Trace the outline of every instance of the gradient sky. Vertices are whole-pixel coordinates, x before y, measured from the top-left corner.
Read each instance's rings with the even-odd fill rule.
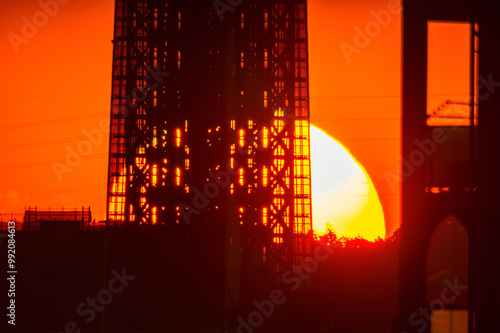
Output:
[[[0,218],[7,220],[12,212],[20,219],[28,205],[54,209],[90,206],[96,220],[105,218],[108,134],[101,131],[100,122],[109,118],[111,79],[113,20],[114,0],[72,0],[60,7],[57,13],[34,31],[23,43],[19,44],[17,54],[7,35],[12,32],[22,37],[23,17],[32,22],[42,9],[37,0],[0,2],[0,61],[3,79],[0,83],[1,112],[0,133],[0,170],[2,177],[0,189]],[[347,59],[341,49],[341,43],[356,46],[355,39],[358,29],[364,30],[375,22],[374,14],[388,8],[391,0],[372,0],[348,2],[339,0],[309,0],[309,49],[311,122],[345,145],[365,168],[374,182],[382,203],[386,220],[386,227],[388,236],[399,226],[399,183],[387,182],[385,172],[398,173],[400,151],[401,13],[393,13],[385,17],[384,26],[372,31],[372,38]],[[54,161],[64,163],[68,150],[76,150],[85,139],[84,131],[94,132],[97,141],[91,145],[91,152],[59,178],[52,167]],[[103,139],[99,141],[99,133],[103,133]]]

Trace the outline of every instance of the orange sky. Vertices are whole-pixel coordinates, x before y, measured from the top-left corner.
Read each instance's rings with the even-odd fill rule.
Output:
[[[113,18],[114,0],[93,1],[73,0],[61,6],[58,12],[20,45],[17,54],[7,36],[12,32],[21,36],[24,16],[32,22],[41,9],[37,0],[24,0],[10,3],[0,2],[0,35],[2,78],[0,85],[1,106],[0,141],[2,181],[0,187],[0,218],[7,219],[12,211],[20,219],[27,205],[49,208],[91,206],[95,219],[104,219],[107,173],[108,134],[90,146],[91,152],[59,179],[51,166],[54,161],[64,162],[68,149],[75,150],[86,140],[83,131],[93,131],[98,139],[100,121],[109,117],[111,79]],[[399,226],[399,184],[388,183],[384,175],[387,171],[397,173],[400,156],[400,123],[401,13],[390,14],[379,31],[374,30],[368,42],[352,54],[349,63],[339,45],[343,43],[355,46],[356,28],[364,30],[367,25],[375,28],[373,12],[386,11],[392,0],[370,0],[353,2],[324,0],[309,0],[309,46],[311,121],[345,145],[369,173],[379,193],[385,213],[388,236]]]
[[[385,176],[386,172],[398,173],[400,154],[400,123],[401,13],[391,14],[387,19],[384,28],[379,24],[380,32],[375,30],[366,46],[359,43],[359,53],[353,53],[348,61],[340,47],[341,42],[356,47],[355,38],[359,29],[364,32],[367,25],[371,27],[375,21],[372,11],[376,13],[387,9],[391,0],[338,1],[320,0],[310,0],[309,5],[309,57],[310,75],[311,121],[346,146],[368,172],[378,192],[384,211],[387,235],[391,235],[399,225],[399,209],[400,201],[399,183],[388,183]]]

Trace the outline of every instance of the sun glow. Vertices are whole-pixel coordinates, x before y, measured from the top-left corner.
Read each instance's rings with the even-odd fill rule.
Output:
[[[333,230],[338,236],[353,237],[359,236],[372,241],[379,237],[384,238],[385,234],[385,223],[381,204],[374,186],[368,174],[347,149],[319,129],[311,125],[311,160],[313,216],[313,228],[320,234]]]

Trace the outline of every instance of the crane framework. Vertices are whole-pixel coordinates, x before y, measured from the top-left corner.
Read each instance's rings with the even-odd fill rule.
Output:
[[[285,266],[298,265],[311,253],[312,241],[308,80],[307,23],[306,0],[271,1],[267,0],[235,1],[230,6],[220,1],[136,1],[116,0],[112,80],[112,99],[107,204],[107,223],[139,226],[187,224],[194,228],[203,223],[213,227],[213,236],[225,243],[225,255],[230,270],[237,273],[243,260],[255,261],[272,266],[272,271],[282,271]]]

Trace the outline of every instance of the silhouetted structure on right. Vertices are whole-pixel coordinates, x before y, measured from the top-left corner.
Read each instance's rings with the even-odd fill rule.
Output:
[[[419,1],[403,0],[403,145],[402,222],[400,238],[399,315],[393,332],[500,332],[500,212],[498,208],[500,201],[500,141],[498,131],[500,124],[500,3],[496,1]],[[428,122],[427,100],[428,96],[428,26],[431,21],[462,22],[470,25],[470,100],[466,103],[468,118],[458,126],[430,126]]]

